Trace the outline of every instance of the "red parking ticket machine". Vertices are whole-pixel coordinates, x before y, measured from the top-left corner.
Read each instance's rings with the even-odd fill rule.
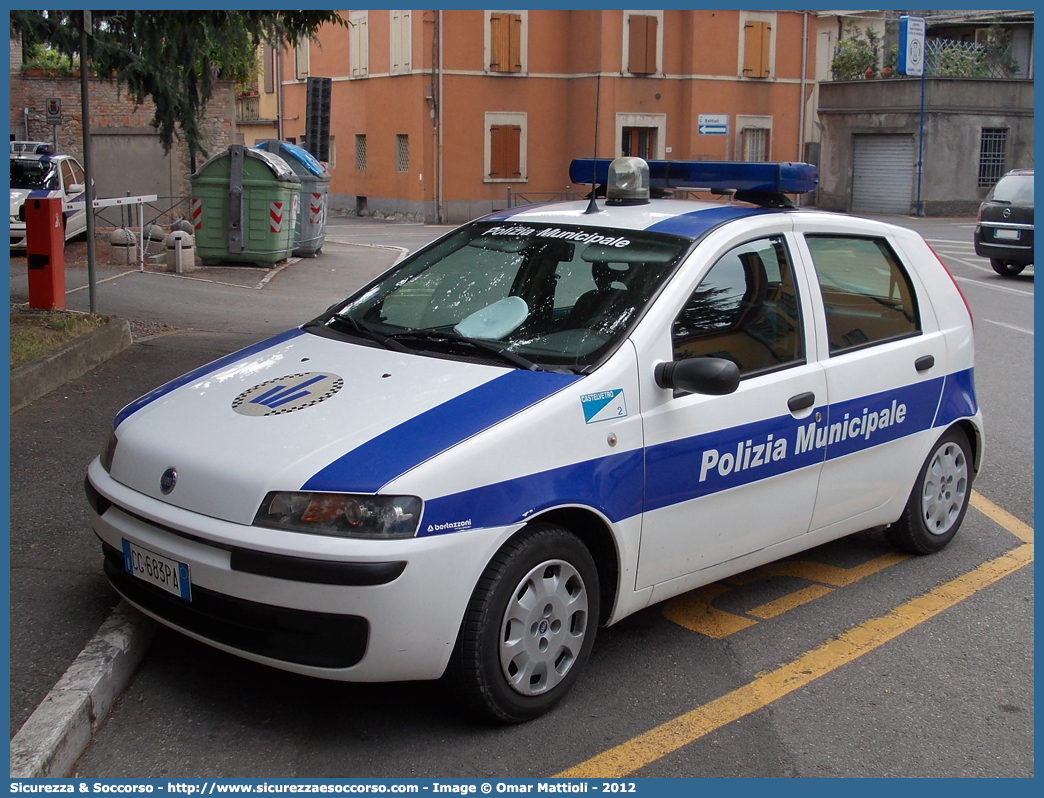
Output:
[[[50,310],[65,310],[64,229],[62,222],[62,200],[58,198],[28,198],[23,205],[26,225],[26,243],[28,270],[29,307]]]

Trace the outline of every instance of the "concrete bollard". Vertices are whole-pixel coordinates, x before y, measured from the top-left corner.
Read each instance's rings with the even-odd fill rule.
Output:
[[[166,256],[167,271],[180,274],[194,269],[195,262],[193,236],[182,231],[176,231],[167,235],[164,241]]]
[[[129,265],[138,263],[138,246],[135,234],[127,228],[117,228],[109,235],[110,251],[110,264],[117,265]]]
[[[151,224],[146,226],[144,234],[145,244],[145,253],[146,257],[159,255],[163,255],[164,251],[166,233],[160,225],[156,224]]]

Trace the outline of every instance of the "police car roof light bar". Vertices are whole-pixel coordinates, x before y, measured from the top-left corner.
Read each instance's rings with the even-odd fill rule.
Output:
[[[735,191],[735,199],[769,207],[790,206],[790,202],[784,194],[802,194],[814,191],[818,184],[818,169],[812,164],[788,162],[748,162],[676,161],[653,160],[648,162],[651,188],[659,191],[675,188],[699,189],[716,192]],[[610,159],[581,159],[571,161],[569,172],[570,181],[574,183],[604,185],[608,184]]]

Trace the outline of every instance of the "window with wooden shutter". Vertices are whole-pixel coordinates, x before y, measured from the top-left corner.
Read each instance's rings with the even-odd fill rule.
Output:
[[[522,20],[519,14],[493,13],[490,17],[490,71],[512,73],[521,72],[521,36]]]
[[[648,15],[630,15],[629,20],[629,48],[628,71],[635,74],[654,74],[657,70],[657,41],[658,21],[657,17]]]
[[[357,78],[368,76],[368,16],[366,11],[360,12],[351,12],[349,16],[349,47],[350,77]]]
[[[270,45],[266,43],[263,47],[262,65],[263,75],[263,89],[265,93],[275,93],[275,49]]]
[[[521,178],[521,125],[490,125],[490,170],[489,177],[500,179]]]
[[[391,10],[390,15],[390,42],[391,74],[407,73],[411,70],[412,44],[412,29],[411,12],[407,10]]]
[[[309,75],[309,57],[310,53],[309,46],[310,42],[307,39],[296,46],[294,50],[295,58],[295,79],[306,79]]]
[[[770,73],[770,65],[769,61],[771,37],[771,24],[763,21],[746,21],[744,27],[744,62],[743,73],[744,77],[761,78],[768,77]]]

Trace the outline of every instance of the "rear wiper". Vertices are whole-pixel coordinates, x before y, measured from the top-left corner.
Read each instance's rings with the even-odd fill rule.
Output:
[[[392,338],[397,340],[408,339],[438,341],[443,341],[471,346],[494,354],[515,366],[528,370],[544,370],[541,366],[512,351],[487,341],[465,337],[451,330],[423,329],[394,334]]]
[[[406,353],[409,349],[391,337],[383,335],[362,322],[348,315],[336,314],[324,325],[342,324],[348,327],[359,336],[375,342],[390,350]]]

